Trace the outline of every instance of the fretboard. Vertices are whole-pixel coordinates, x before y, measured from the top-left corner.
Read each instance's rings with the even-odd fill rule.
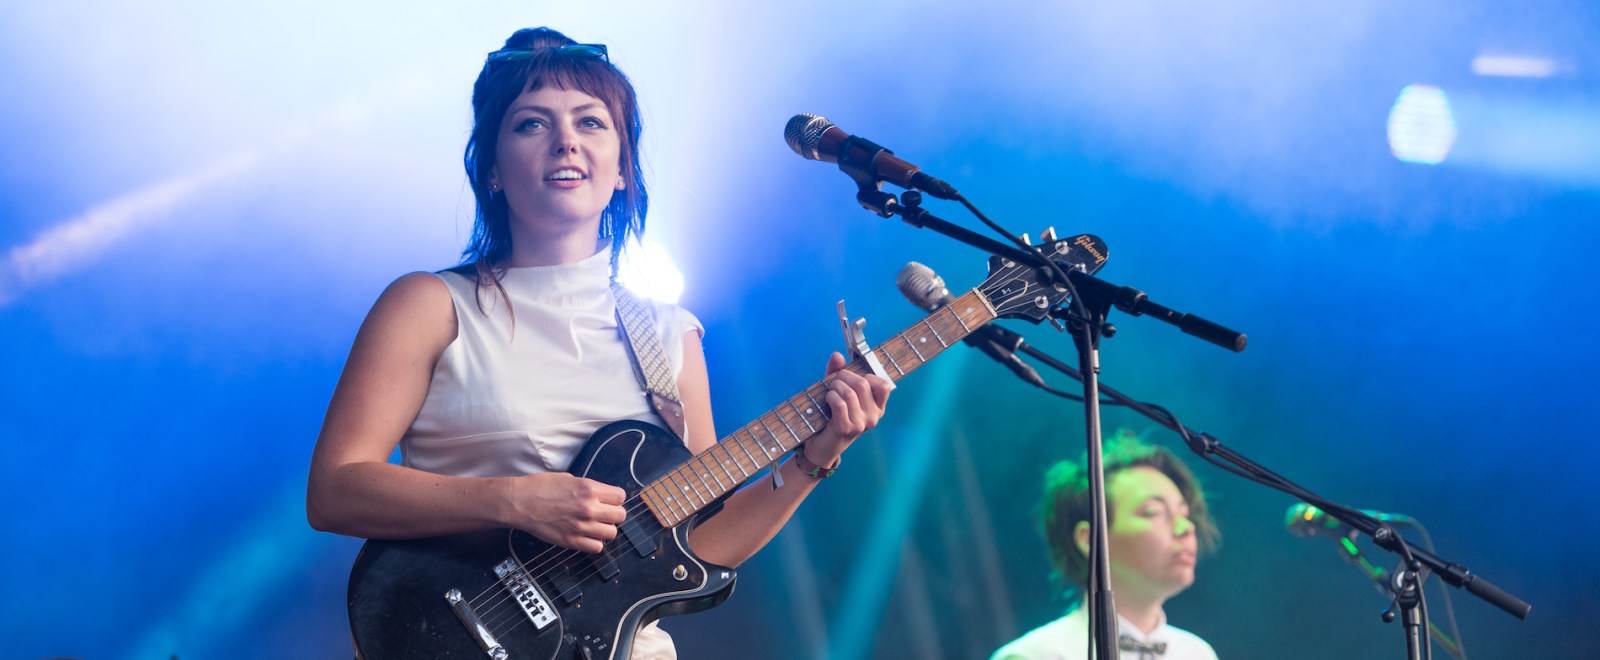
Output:
[[[777,463],[784,455],[826,427],[830,415],[824,400],[829,380],[823,379],[753,421],[644,488],[640,496],[663,526],[673,528],[766,468]],[[988,300],[977,290],[972,290],[871,350],[889,378],[896,382],[998,316]],[[862,375],[872,371],[859,356],[845,368]]]

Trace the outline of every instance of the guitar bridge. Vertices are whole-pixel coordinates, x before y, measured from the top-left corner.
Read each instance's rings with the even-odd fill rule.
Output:
[[[494,567],[495,572],[510,591],[519,605],[538,630],[542,630],[555,621],[556,617],[547,600],[534,582],[532,576],[515,560],[508,558]]]
[[[555,621],[556,617],[527,570],[513,559],[508,558],[494,567],[494,571],[519,605],[538,630],[542,630]],[[476,611],[463,597],[459,589],[452,588],[444,595],[453,612],[468,630],[481,649],[493,660],[505,660],[510,656],[479,617]]]
[[[499,643],[470,606],[464,600],[460,591],[452,588],[445,594],[445,598],[454,613],[468,629],[474,639],[488,656],[494,660],[506,660],[509,656],[507,651]]]

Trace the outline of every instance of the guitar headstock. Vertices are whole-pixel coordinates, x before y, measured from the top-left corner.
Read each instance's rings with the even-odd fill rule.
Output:
[[[991,302],[999,318],[1018,318],[1040,323],[1048,316],[1051,309],[1067,301],[1071,296],[1065,287],[1051,283],[1049,276],[1028,265],[993,256],[990,260],[990,275],[977,289]],[[1046,234],[1047,241],[1031,249],[1047,257],[1066,271],[1077,270],[1091,274],[1097,272],[1105,263],[1108,253],[1106,243],[1097,236],[1085,234],[1052,240],[1053,235]]]

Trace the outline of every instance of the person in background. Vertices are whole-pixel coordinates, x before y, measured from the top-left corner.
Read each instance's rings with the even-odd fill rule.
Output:
[[[1164,603],[1193,584],[1198,554],[1214,547],[1218,536],[1199,484],[1187,467],[1168,449],[1143,444],[1131,432],[1124,431],[1106,445],[1102,457],[1107,502],[1110,584],[1118,617],[1120,657],[1129,660],[1213,660],[1217,657],[1211,646],[1196,635],[1166,623]],[[1068,613],[1029,632],[995,651],[991,660],[1076,660],[1086,658],[1090,635],[1086,592],[1090,567],[1088,555],[1089,527],[1092,514],[1085,460],[1077,463],[1062,461],[1048,470],[1038,518],[1056,574],[1068,585],[1068,597],[1076,602]]]

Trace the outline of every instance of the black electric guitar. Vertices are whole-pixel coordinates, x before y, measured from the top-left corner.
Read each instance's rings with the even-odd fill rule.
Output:
[[[826,426],[825,382],[818,382],[697,456],[666,431],[640,421],[621,421],[604,426],[587,441],[568,471],[625,489],[627,519],[601,553],[592,554],[551,545],[523,532],[503,529],[406,541],[367,541],[356,560],[349,581],[348,610],[358,656],[369,659],[436,658],[625,659],[638,628],[661,617],[704,610],[723,602],[733,590],[735,571],[699,560],[687,545],[688,534],[709,507]],[[1069,296],[1029,267],[994,257],[986,282],[869,351],[892,380],[898,380],[995,318],[1023,318],[1037,323]],[[1105,260],[1106,245],[1096,236],[1080,235],[1036,247],[1065,268],[1096,272]],[[864,374],[871,370],[860,356],[845,368]]]

